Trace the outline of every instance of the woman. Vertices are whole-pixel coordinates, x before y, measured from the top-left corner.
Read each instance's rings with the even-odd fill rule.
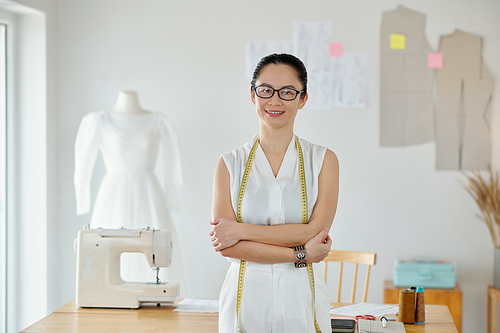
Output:
[[[232,262],[220,294],[219,333],[308,332],[331,332],[329,306],[325,283],[310,263],[317,263],[326,257],[331,247],[331,240],[328,234],[336,211],[338,195],[338,161],[336,155],[325,147],[317,146],[295,136],[293,132],[294,121],[298,110],[304,107],[307,100],[307,72],[302,62],[294,56],[286,54],[273,54],[261,59],[254,72],[250,92],[260,123],[260,134],[254,137],[250,143],[222,156],[217,165],[214,178],[211,239],[213,247]]]

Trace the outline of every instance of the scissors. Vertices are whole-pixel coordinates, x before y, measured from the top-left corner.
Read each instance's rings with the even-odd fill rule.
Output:
[[[359,315],[355,316],[356,320],[362,319],[367,320],[372,320],[372,321],[376,320],[376,317],[372,315]]]

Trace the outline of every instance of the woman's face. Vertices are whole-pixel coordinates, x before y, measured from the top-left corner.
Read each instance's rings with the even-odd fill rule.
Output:
[[[251,98],[253,103],[256,107],[256,111],[262,125],[272,128],[281,128],[289,126],[293,129],[294,120],[299,109],[303,107],[307,100],[307,94],[300,93],[294,100],[290,101],[284,100],[279,97],[277,90],[271,98],[262,98],[256,95],[254,89],[251,87]],[[264,85],[272,88],[276,90],[286,87],[300,91],[304,88],[298,78],[296,71],[290,66],[282,64],[269,64],[263,68],[254,85],[259,86]]]

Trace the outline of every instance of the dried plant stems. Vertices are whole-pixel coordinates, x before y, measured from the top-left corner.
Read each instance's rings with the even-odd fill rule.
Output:
[[[468,193],[474,198],[482,214],[477,216],[486,224],[490,232],[495,248],[500,248],[500,190],[499,173],[497,172],[493,173],[491,166],[488,166],[489,174],[488,182],[484,179],[479,171],[475,171],[470,174],[463,173],[469,182],[466,184],[462,184]]]

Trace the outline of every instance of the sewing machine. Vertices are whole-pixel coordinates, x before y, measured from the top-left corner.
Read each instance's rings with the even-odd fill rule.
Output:
[[[85,229],[79,231],[75,244],[75,249],[77,253],[77,267],[76,304],[80,307],[133,308],[139,308],[142,303],[168,303],[173,304],[179,295],[179,283],[161,283],[158,277],[159,267],[169,267],[172,256],[172,244],[170,232],[151,229],[150,228],[138,230],[126,229]],[[156,283],[136,282],[124,281],[120,275],[120,255],[126,252],[136,252],[144,254],[148,263],[156,272]]]

